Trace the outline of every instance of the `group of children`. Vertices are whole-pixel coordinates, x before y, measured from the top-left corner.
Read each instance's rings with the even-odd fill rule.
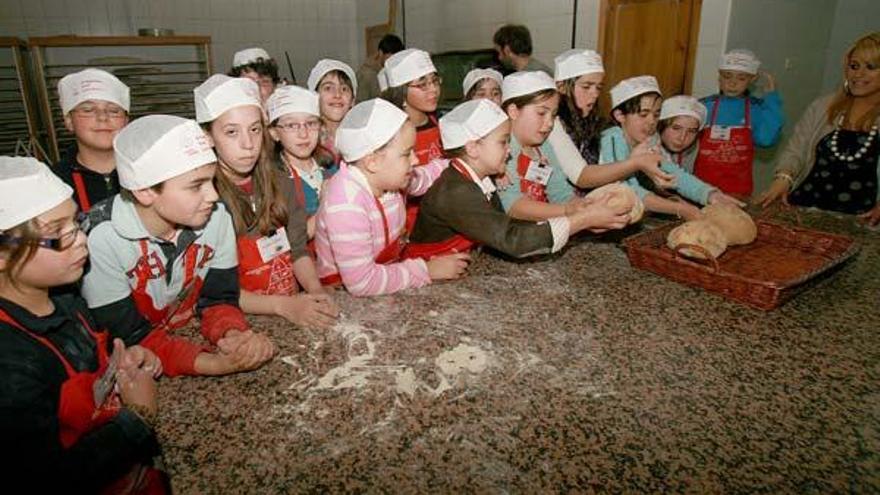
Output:
[[[257,48],[237,52],[230,75],[215,74],[194,89],[196,120],[167,115],[148,115],[129,122],[129,90],[117,77],[95,68],[67,75],[57,85],[65,124],[77,141],[54,170],[31,158],[0,157],[0,373],[0,416],[7,445],[15,445],[18,475],[74,487],[131,486],[161,494],[164,482],[151,460],[158,450],[151,429],[156,417],[156,378],[163,375],[219,375],[257,369],[276,353],[271,338],[250,329],[244,313],[278,315],[298,325],[328,329],[340,314],[332,296],[335,286],[359,296],[387,294],[465,275],[473,248],[481,245],[515,258],[558,252],[579,231],[601,233],[631,224],[630,208],[585,192],[619,180],[633,189],[649,210],[694,219],[700,205],[718,202],[738,203],[751,192],[751,146],[774,143],[783,121],[778,96],[770,90],[762,101],[749,95],[746,87],[756,78],[758,61],[749,51],[726,54],[721,70],[721,92],[704,103],[686,95],[664,99],[652,76],[629,78],[612,87],[610,120],[598,113],[605,72],[599,55],[591,50],[569,50],[555,59],[555,78],[542,71],[519,71],[504,78],[494,70],[475,69],[463,80],[466,101],[438,119],[441,79],[427,52],[407,48],[388,57],[378,77],[382,96],[354,105],[358,84],[353,69],[338,60],[321,60],[310,73],[306,88],[278,84],[277,66],[265,51]],[[209,346],[180,336],[176,331],[195,317]],[[83,277],[77,290],[53,291]]]

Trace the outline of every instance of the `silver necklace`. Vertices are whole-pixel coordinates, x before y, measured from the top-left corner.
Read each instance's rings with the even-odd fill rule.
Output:
[[[871,146],[878,133],[878,128],[876,124],[872,126],[864,143],[853,155],[848,155],[840,152],[838,148],[838,136],[844,120],[843,114],[838,119],[834,130],[831,137],[830,147],[833,155],[838,161],[852,162],[861,159]]]

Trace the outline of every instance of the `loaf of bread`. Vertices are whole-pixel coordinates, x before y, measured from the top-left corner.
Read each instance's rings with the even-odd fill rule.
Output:
[[[754,241],[757,236],[757,226],[748,213],[735,205],[727,204],[713,204],[702,208],[703,218],[719,227],[730,246],[748,244]]]
[[[726,249],[728,245],[725,235],[717,225],[706,220],[693,220],[680,225],[672,230],[667,237],[667,244],[669,248],[674,250],[682,244],[696,245],[704,249],[717,259]],[[685,247],[680,252],[684,255],[692,258],[707,259],[703,252]]]
[[[607,195],[608,205],[612,208],[626,208],[629,210],[630,224],[638,222],[643,217],[644,211],[644,205],[633,189],[620,182],[614,182],[600,187],[593,190],[584,197],[598,200]]]

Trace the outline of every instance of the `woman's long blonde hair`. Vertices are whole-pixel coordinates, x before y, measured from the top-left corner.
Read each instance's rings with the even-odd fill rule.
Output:
[[[874,32],[858,38],[844,55],[843,60],[844,78],[852,55],[858,51],[866,54],[868,59],[875,65],[880,65],[880,32]],[[853,97],[850,93],[845,83],[838,90],[828,107],[827,120],[830,125],[835,125],[838,118],[842,115],[846,115],[853,102]],[[856,122],[851,122],[850,125],[859,130],[868,131],[880,114],[880,106],[876,106]]]

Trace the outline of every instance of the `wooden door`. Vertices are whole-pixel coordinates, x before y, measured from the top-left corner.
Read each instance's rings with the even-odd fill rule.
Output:
[[[622,79],[640,75],[652,75],[656,77],[665,97],[689,93],[692,85],[694,64],[702,0],[601,0],[599,50],[602,54],[606,71],[605,86],[609,89]],[[610,97],[606,90],[602,108],[610,109]]]

